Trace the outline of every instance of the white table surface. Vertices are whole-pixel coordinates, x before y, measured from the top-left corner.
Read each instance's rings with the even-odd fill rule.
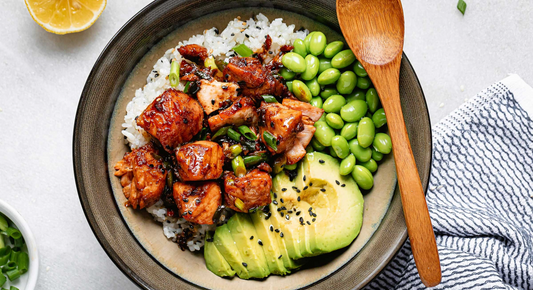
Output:
[[[41,261],[40,278],[37,289],[136,289],[135,285],[119,271],[101,248],[88,225],[80,205],[74,181],[72,159],[72,136],[75,114],[82,87],[98,55],[117,30],[150,0],[112,0],[98,21],[85,32],[63,36],[48,33],[33,22],[22,0],[7,0],[0,3],[0,198],[14,206],[25,218],[32,228],[38,242]],[[417,72],[427,100],[433,125],[482,89],[512,73],[517,73],[528,83],[533,84],[532,54],[533,50],[533,23],[532,19],[533,1],[467,0],[468,8],[465,17],[456,9],[456,0],[437,1],[411,0],[403,2],[406,22],[405,51]]]

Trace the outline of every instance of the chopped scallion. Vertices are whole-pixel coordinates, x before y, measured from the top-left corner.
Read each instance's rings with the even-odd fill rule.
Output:
[[[171,86],[173,87],[177,87],[179,83],[180,65],[181,64],[177,61],[173,61],[171,64],[171,67],[169,77],[169,81]]]
[[[7,231],[8,225],[8,223],[6,219],[3,215],[3,214],[0,213],[0,231]]]
[[[0,274],[0,287],[4,285],[7,279],[6,278],[3,274]]]
[[[233,48],[234,51],[242,57],[248,57],[252,55],[253,53],[253,51],[248,47],[244,44],[241,44],[234,47]]]
[[[186,93],[187,95],[191,81],[187,81],[187,82],[184,88],[184,93]]]
[[[239,127],[238,128],[238,129],[242,135],[244,135],[247,139],[252,140],[256,140],[257,138],[256,134],[247,126],[243,125]]]
[[[12,281],[16,280],[22,275],[21,271],[17,269],[12,269],[14,270],[10,270],[5,273],[10,281]]]
[[[227,134],[229,129],[231,128],[229,127],[224,127],[220,129],[213,135],[212,140],[213,138],[213,140],[220,136],[223,136]]]
[[[275,151],[277,151],[277,141],[275,137],[269,132],[264,130],[263,137],[268,146],[274,150]]]
[[[235,141],[240,142],[240,140],[241,134],[233,129],[231,128],[229,128],[227,132],[228,137],[229,137]]]
[[[276,103],[278,102],[276,98],[274,96],[270,95],[264,95],[262,96],[265,102],[270,103]]]
[[[242,177],[246,175],[246,167],[243,159],[240,155],[238,156],[232,160],[232,167],[236,176],[238,177]]]
[[[8,227],[6,231],[6,232],[8,235],[9,236],[16,240],[16,239],[20,239],[22,236],[22,235],[19,230],[11,227]]]
[[[466,2],[463,0],[459,0],[457,6],[457,8],[464,16],[467,6]]]
[[[233,157],[235,157],[239,155],[243,150],[242,151],[242,146],[239,144],[235,144],[237,145],[233,145],[229,147],[231,153]]]
[[[254,165],[260,162],[265,161],[266,161],[266,157],[263,153],[263,155],[259,155],[247,156],[243,158],[244,160],[245,165]]]
[[[237,198],[236,199],[234,203],[234,204],[239,210],[244,211],[244,203],[241,199]]]
[[[26,273],[28,271],[29,265],[29,257],[27,253],[25,252],[20,252],[19,256],[18,257],[18,268],[22,273]]]

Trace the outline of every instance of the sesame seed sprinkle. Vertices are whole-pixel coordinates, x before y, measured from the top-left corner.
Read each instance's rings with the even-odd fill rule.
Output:
[[[253,240],[254,236],[252,236],[251,235],[250,240]]]
[[[325,192],[327,190],[323,188],[320,189],[321,192]]]
[[[308,223],[306,224],[311,225],[311,222],[309,221],[306,222]]]
[[[280,189],[284,192],[288,189],[286,188],[285,188]]]
[[[309,186],[313,186],[313,183],[311,182],[310,181]]]
[[[271,224],[269,228],[272,233],[274,230],[273,225],[272,226]]]
[[[346,185],[347,184],[342,184],[341,187],[345,187]]]
[[[243,262],[242,261],[242,265],[245,267],[247,267],[247,263]]]
[[[298,203],[300,200],[301,202],[301,197],[299,195],[297,198]]]
[[[280,202],[283,203],[284,203],[284,202],[283,198],[280,198]]]
[[[281,231],[279,229],[275,229],[275,232],[278,233]]]
[[[263,244],[261,240],[258,240],[258,244],[261,246],[263,246]]]
[[[278,203],[275,199],[272,203],[275,205],[278,205]]]
[[[304,174],[303,179],[303,181],[306,181],[306,176]]]
[[[309,189],[308,188],[308,186],[306,186],[302,189],[305,190]]]
[[[295,215],[299,216],[301,213],[301,211],[299,211],[295,213],[297,214]]]
[[[340,182],[337,180],[334,181],[337,183],[335,184],[340,185]]]
[[[324,164],[326,162],[324,160],[320,159],[319,162],[320,164]]]
[[[316,218],[314,218],[313,217],[312,222],[315,222],[316,220]]]
[[[283,239],[284,235],[282,231],[280,234],[280,238],[281,236]]]
[[[287,214],[285,218],[287,219],[285,220],[290,220],[290,216]]]
[[[281,255],[277,258],[280,259],[282,258],[282,255]]]

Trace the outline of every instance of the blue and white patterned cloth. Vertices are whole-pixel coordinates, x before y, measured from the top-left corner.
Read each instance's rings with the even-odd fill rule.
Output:
[[[442,283],[433,289],[533,289],[533,89],[516,75],[512,75],[481,92],[443,120],[433,130],[434,145],[433,162],[427,200],[441,260]],[[419,278],[408,241],[398,254],[382,273],[365,288],[369,289],[425,289]]]

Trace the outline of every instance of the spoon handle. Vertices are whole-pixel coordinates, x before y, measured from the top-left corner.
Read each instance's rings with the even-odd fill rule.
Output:
[[[409,139],[404,120],[400,101],[399,88],[399,68],[401,60],[401,53],[391,62],[382,66],[366,64],[367,71],[371,77],[382,102],[386,115],[391,139],[393,144],[393,150],[405,219],[415,262],[422,282],[428,287],[437,286],[441,280],[441,273],[440,262],[433,230],[422,185],[411,148]]]

